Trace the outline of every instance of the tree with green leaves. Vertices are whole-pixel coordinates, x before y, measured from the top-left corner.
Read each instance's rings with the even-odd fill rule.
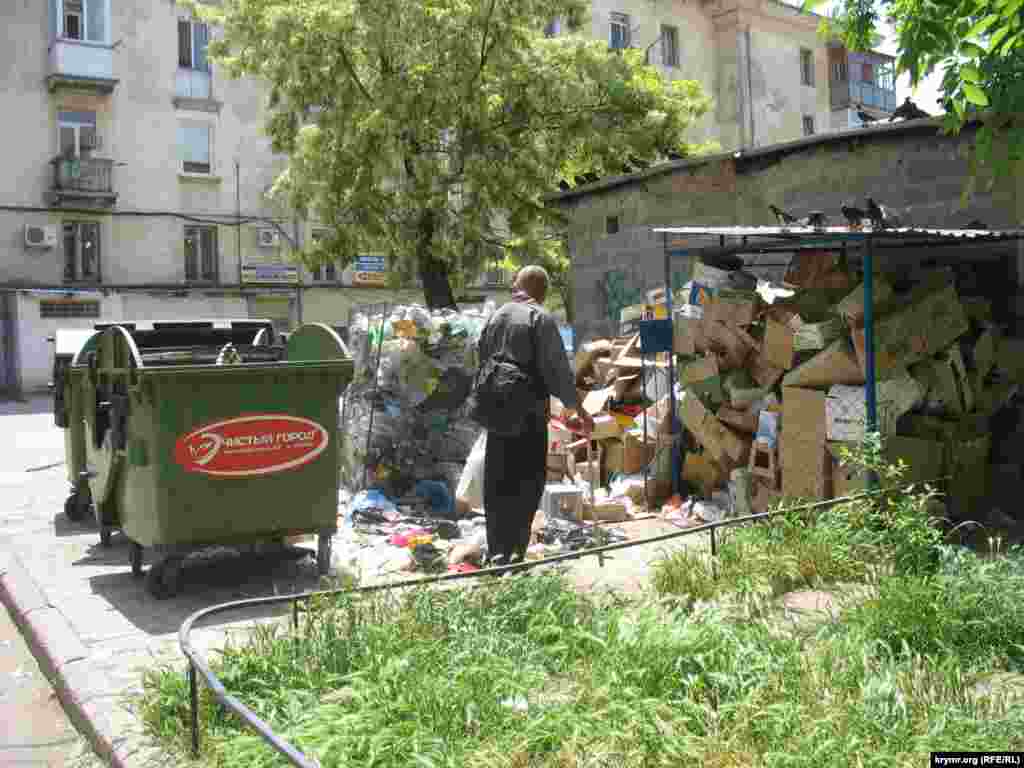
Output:
[[[233,76],[254,76],[267,84],[267,129],[275,151],[288,154],[289,164],[272,191],[299,213],[328,225],[330,234],[306,257],[312,263],[340,257],[345,263],[359,253],[387,253],[395,281],[422,280],[428,307],[454,306],[453,288],[478,273],[493,246],[539,243],[559,227],[560,217],[543,200],[561,181],[586,173],[621,173],[625,165],[693,151],[683,137],[688,126],[710,106],[697,81],[669,81],[645,62],[642,50],[611,51],[606,43],[575,34],[545,38],[544,27],[557,17],[579,27],[587,12],[585,0],[223,0],[216,6],[192,6],[223,31],[210,48],[211,58]]]
[[[912,88],[940,67],[943,72],[942,85],[945,129],[951,133],[959,132],[968,122],[981,121],[973,161],[975,170],[981,165],[990,166],[996,176],[1010,172],[1024,156],[1024,0],[853,0],[840,0],[840,6],[826,25],[826,31],[837,33],[852,50],[867,50],[877,42],[879,21],[886,17],[896,29],[899,52],[897,65],[900,73],[909,73]],[[995,151],[996,144],[1007,146],[1007,152]],[[820,5],[827,0],[810,1],[809,5]]]

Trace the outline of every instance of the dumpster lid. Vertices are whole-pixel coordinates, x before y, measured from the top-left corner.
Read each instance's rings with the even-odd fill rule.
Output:
[[[187,330],[185,329],[244,330],[252,329],[254,332],[267,327],[273,327],[272,321],[268,319],[244,318],[215,318],[211,319],[177,320],[153,320],[107,321],[95,324],[94,329],[101,330],[115,326],[120,326],[130,331],[147,331],[176,329]]]
[[[65,356],[72,358],[76,355],[89,338],[96,332],[91,329],[58,329],[55,334],[55,355],[59,357]]]

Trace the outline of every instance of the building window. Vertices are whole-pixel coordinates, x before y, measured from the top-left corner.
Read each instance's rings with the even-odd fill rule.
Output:
[[[662,25],[661,32],[662,64],[667,67],[679,67],[678,29],[674,26]]]
[[[547,24],[544,30],[544,36],[547,38],[553,38],[559,36],[561,29],[561,19],[555,18]]]
[[[814,117],[805,115],[802,119],[803,125],[803,132],[804,136],[812,136],[815,132]]]
[[[100,302],[93,300],[59,299],[57,300],[42,300],[39,305],[40,317],[44,319],[62,319],[83,318],[98,319],[100,315]]]
[[[313,282],[320,282],[335,283],[338,279],[338,272],[336,263],[333,262],[325,264],[318,264],[311,270]],[[326,230],[313,230],[311,236],[314,246],[318,246],[322,242],[326,235]]]
[[[178,140],[181,169],[184,173],[207,174],[212,174],[212,127],[209,123],[189,122],[181,122],[178,127]]]
[[[185,276],[187,281],[216,282],[218,277],[218,254],[217,231],[216,227],[210,226],[187,226],[185,230],[184,244],[185,250]]]
[[[620,229],[619,216],[608,216],[606,219],[606,234],[611,235],[617,234]]]
[[[107,34],[106,6],[104,0],[58,0],[57,5],[60,10],[60,35],[63,39],[72,40],[85,40],[93,42],[105,42]]]
[[[867,83],[874,84],[874,67],[872,63],[868,62],[863,62],[862,67],[861,78],[863,82]]]
[[[99,141],[96,128],[96,112],[84,111],[59,111],[57,115],[59,148],[61,157],[78,157],[87,156],[93,151],[99,148]]]
[[[209,38],[208,24],[178,19],[178,63],[180,68],[209,72],[210,68],[207,53]]]
[[[806,86],[814,86],[814,56],[813,51],[806,49],[800,49],[801,83]]]
[[[840,82],[846,82],[848,79],[848,63],[844,60],[843,60],[832,63],[832,80]]]
[[[611,13],[609,46],[613,49],[618,50],[630,47],[630,19],[629,15],[620,13]]]
[[[63,223],[63,241],[64,263],[63,278],[65,282],[100,282],[100,228],[97,222],[76,221]]]
[[[877,68],[876,74],[877,80],[876,84],[879,88],[890,91],[895,91],[893,66],[886,64],[880,64]]]

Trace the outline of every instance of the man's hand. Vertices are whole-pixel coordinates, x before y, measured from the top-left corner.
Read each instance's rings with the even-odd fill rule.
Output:
[[[590,436],[594,429],[594,422],[593,418],[586,410],[580,409],[573,414],[569,419],[567,424],[572,431],[586,436]]]

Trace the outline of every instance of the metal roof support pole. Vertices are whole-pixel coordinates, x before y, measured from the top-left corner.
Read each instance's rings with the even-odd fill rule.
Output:
[[[865,344],[865,380],[866,433],[870,434],[878,431],[877,413],[874,326],[873,277],[873,239],[870,234],[866,239],[863,260],[864,282],[864,322]],[[868,479],[870,489],[876,489],[878,480],[876,473],[870,472]]]
[[[679,442],[677,438],[680,431],[678,422],[675,395],[674,340],[674,323],[671,269],[672,255],[668,248],[668,233],[663,233],[666,306],[668,319],[672,327],[672,347],[668,353],[669,389],[671,423],[670,442],[672,495],[679,493],[681,485],[680,478],[681,470],[679,452]]]

